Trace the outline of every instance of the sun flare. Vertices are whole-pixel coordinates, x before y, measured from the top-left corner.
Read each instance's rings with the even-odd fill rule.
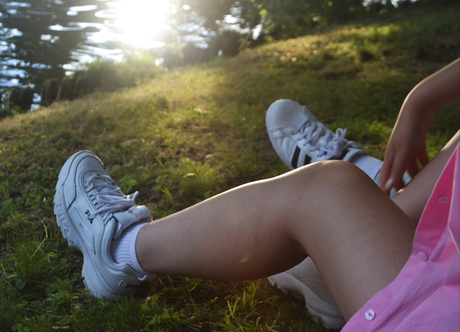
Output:
[[[164,26],[167,14],[170,8],[170,4],[168,1],[160,0],[121,0],[118,2],[113,4],[118,13],[118,18],[116,22],[116,27],[124,31],[124,42],[135,46],[148,48],[154,46],[152,44],[161,44],[154,38],[158,38],[158,33],[161,29]]]

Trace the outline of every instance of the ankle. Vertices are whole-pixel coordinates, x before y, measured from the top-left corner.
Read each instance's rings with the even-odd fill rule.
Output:
[[[368,155],[358,155],[350,159],[349,162],[350,162],[359,168],[363,171],[375,182],[380,179],[379,178],[378,176],[383,163],[380,159],[375,158]]]
[[[141,275],[145,275],[148,274],[141,266],[137,257],[136,248],[136,242],[138,235],[141,230],[147,223],[137,223],[130,226],[125,230],[122,233],[119,238],[112,241],[111,250],[112,257],[115,262],[119,264],[126,264],[130,266],[137,272]]]

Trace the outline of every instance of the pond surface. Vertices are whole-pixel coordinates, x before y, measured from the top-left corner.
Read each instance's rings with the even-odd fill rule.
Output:
[[[37,90],[45,79],[63,77],[82,67],[83,64],[100,59],[109,59],[117,62],[122,60],[128,52],[147,50],[160,61],[164,44],[179,38],[183,41],[191,41],[205,46],[214,33],[203,28],[203,19],[189,12],[187,6],[178,9],[168,1],[158,0],[40,0],[0,1],[0,93],[4,93],[8,88],[29,86]]]

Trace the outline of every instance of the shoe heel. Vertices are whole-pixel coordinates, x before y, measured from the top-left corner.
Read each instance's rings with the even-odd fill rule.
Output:
[[[304,300],[304,296],[301,295],[303,294],[299,294],[295,292],[293,292],[288,289],[281,286],[274,280],[276,277],[276,275],[267,278],[271,285],[276,288],[280,290],[285,294],[287,294],[299,299]]]
[[[82,270],[82,272],[83,282],[86,288],[86,289],[90,290],[92,296],[99,298],[105,298],[109,300],[113,299],[110,292],[106,292],[106,294],[100,294],[94,290],[99,289],[106,289],[105,285],[102,284],[97,276],[95,276],[95,270],[90,266],[92,265],[87,263],[88,261],[84,259]]]
[[[297,294],[291,292],[287,289],[279,285],[273,280],[269,277],[270,278],[267,278],[271,285],[276,288],[280,290],[285,294],[289,294],[297,298],[302,299],[304,298],[302,297]]]
[[[86,288],[90,291],[92,296],[99,298],[103,298],[107,300],[114,300],[118,298],[128,296],[132,296],[137,288],[129,289],[123,288],[113,289],[114,285],[110,285],[104,278],[90,262],[89,260],[84,259],[82,271],[83,282]],[[118,285],[119,288],[122,285],[127,285],[127,282],[121,281]]]

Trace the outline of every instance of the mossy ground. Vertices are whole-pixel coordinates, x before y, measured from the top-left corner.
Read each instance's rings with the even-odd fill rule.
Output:
[[[290,98],[304,104],[333,130],[339,127],[348,127],[347,138],[365,147],[372,156],[382,158],[399,109],[406,95],[417,82],[457,58],[460,53],[458,7],[426,13],[405,14],[380,23],[360,24],[326,28],[311,35],[273,43],[246,51],[231,59],[218,58],[209,63],[166,71],[152,79],[135,87],[110,93],[97,93],[72,102],[60,102],[33,112],[4,119],[0,126],[0,330],[31,331],[69,330],[82,331],[326,331],[310,319],[303,303],[274,289],[264,280],[229,283],[164,276],[155,278],[140,289],[135,298],[111,302],[90,297],[81,282],[82,255],[77,251],[69,249],[56,224],[52,208],[54,189],[60,168],[69,156],[81,149],[91,150],[100,156],[112,177],[128,192],[140,191],[137,203],[149,206],[155,219],[165,216],[237,185],[287,172],[271,146],[264,125],[265,111],[272,102],[281,98]],[[439,112],[428,137],[429,154],[432,158],[459,128],[459,107]]]

